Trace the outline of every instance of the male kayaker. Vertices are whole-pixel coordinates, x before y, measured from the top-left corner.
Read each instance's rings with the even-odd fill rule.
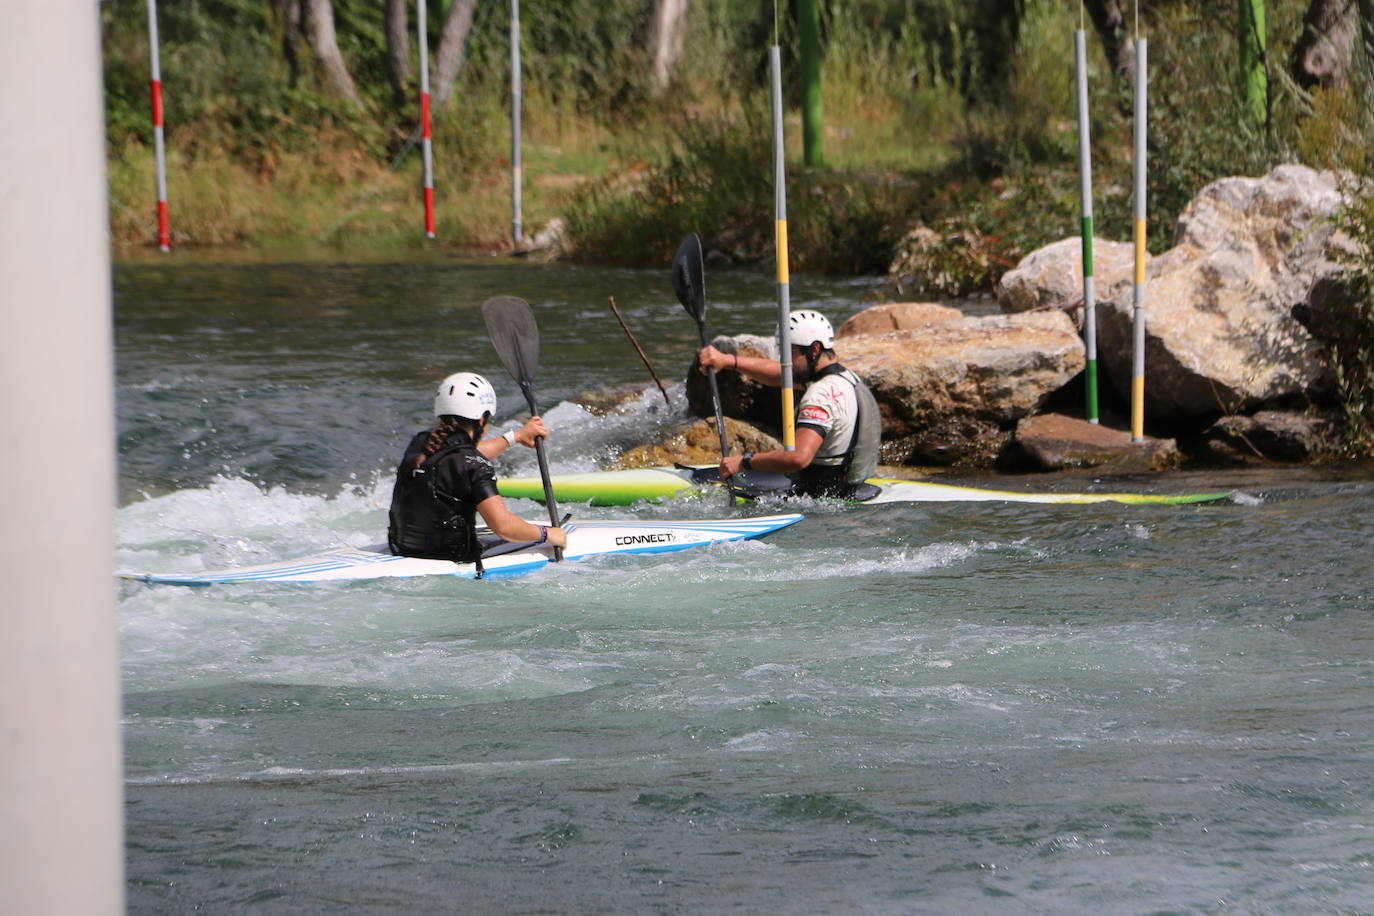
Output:
[[[882,426],[877,405],[867,386],[852,372],[838,362],[834,349],[834,333],[828,320],[817,311],[806,309],[790,312],[789,321],[793,377],[807,385],[797,409],[795,451],[779,450],[724,457],[720,465],[721,478],[728,478],[742,470],[756,470],[788,474],[794,478],[793,494],[844,498],[854,495],[856,486],[876,471]],[[764,385],[779,386],[783,377],[781,363],[769,359],[726,354],[708,345],[700,350],[698,360],[702,368],[731,369]]]
[[[521,427],[488,439],[482,439],[496,406],[496,395],[490,383],[480,375],[464,372],[448,376],[440,383],[434,402],[435,428],[414,435],[399,465],[391,503],[388,544],[393,554],[479,563],[482,548],[476,535],[475,513],[480,515],[494,533],[507,541],[524,541],[566,547],[566,535],[562,528],[530,524],[512,513],[498,493],[492,460],[516,443],[533,448],[536,438],[549,436],[542,418],[533,416]]]

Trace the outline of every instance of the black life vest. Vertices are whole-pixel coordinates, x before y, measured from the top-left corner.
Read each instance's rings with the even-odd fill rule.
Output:
[[[445,492],[437,483],[437,470],[440,462],[450,458],[461,461],[470,456],[480,456],[471,440],[461,433],[454,433],[448,442],[416,468],[408,467],[409,461],[404,460],[398,470],[389,517],[388,546],[392,553],[405,556],[449,560],[461,563],[476,562],[480,565],[481,548],[476,535],[476,506],[473,498]]]

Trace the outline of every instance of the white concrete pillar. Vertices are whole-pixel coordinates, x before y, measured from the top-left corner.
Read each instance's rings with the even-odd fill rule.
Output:
[[[0,5],[0,232],[0,826],[0,909],[17,914],[113,914],[123,912],[122,769],[119,726],[120,686],[112,566],[115,499],[111,296],[98,3],[93,0],[5,0]]]

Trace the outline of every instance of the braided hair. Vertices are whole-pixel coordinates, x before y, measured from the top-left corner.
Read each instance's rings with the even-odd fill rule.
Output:
[[[465,432],[476,442],[481,422],[452,415],[444,415],[430,432],[423,449],[411,459],[411,469],[417,469],[430,457],[440,450],[452,434],[459,431]]]

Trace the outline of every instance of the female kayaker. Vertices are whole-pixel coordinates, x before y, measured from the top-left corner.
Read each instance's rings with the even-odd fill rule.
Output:
[[[566,546],[564,529],[530,523],[513,514],[498,493],[492,460],[516,443],[533,448],[536,437],[548,438],[548,430],[540,417],[533,416],[521,427],[490,438],[483,438],[496,407],[495,391],[485,377],[464,371],[443,379],[433,401],[437,426],[414,435],[398,467],[390,511],[388,546],[397,555],[479,563],[483,547],[478,541],[475,515],[480,514],[493,533],[507,541]]]

